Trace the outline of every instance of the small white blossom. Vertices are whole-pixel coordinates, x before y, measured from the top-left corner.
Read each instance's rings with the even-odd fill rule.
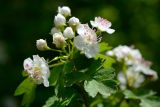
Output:
[[[144,82],[145,78],[145,75],[148,76],[152,77],[153,80],[156,80],[158,77],[157,73],[155,72],[157,71],[155,71],[150,68],[151,64],[149,61],[145,61],[142,56],[139,50],[137,49],[135,49],[131,47],[125,46],[121,46],[121,45],[117,47],[106,53],[107,55],[115,57],[117,60],[117,61],[121,62],[125,64],[127,68],[126,67],[126,71],[122,72],[124,73],[125,72],[124,76],[121,75],[123,74],[119,74],[118,76],[119,82],[120,80],[121,86],[119,86],[123,89],[124,88],[126,84],[125,85],[123,80],[122,82],[122,78],[123,76],[126,79],[128,86],[136,88],[140,87],[140,85]]]
[[[55,16],[54,21],[55,26],[58,27],[58,28],[66,25],[66,20],[64,16],[60,14],[57,14],[57,16]]]
[[[70,16],[71,16],[71,11],[69,7],[65,6],[61,7],[58,7],[58,13],[59,13],[65,16],[65,17]]]
[[[115,56],[118,62],[119,61],[123,61],[124,60],[127,65],[131,65],[135,63],[140,59],[142,59],[142,56],[139,50],[137,49],[133,49],[130,47],[124,45],[124,46],[121,45],[107,52],[106,54],[110,56]]]
[[[24,70],[28,73],[31,78],[33,78],[34,81],[38,84],[39,84],[43,83],[45,87],[48,87],[49,86],[49,82],[48,79],[50,75],[50,73],[49,68],[47,63],[43,57],[39,57],[38,55],[33,55],[33,60],[30,58],[25,59],[23,65],[24,66]]]
[[[159,78],[158,77],[157,72],[151,69],[150,70],[151,63],[147,61],[146,62],[143,58],[142,60],[137,61],[137,63],[133,65],[134,67],[134,71],[142,73],[145,75],[152,77],[151,79],[155,80]]]
[[[55,33],[61,32],[60,29],[59,29],[55,27],[54,26],[51,30],[51,34],[53,35]]]
[[[62,33],[61,32],[53,34],[53,42],[56,46],[58,48],[63,48],[66,44],[66,43],[65,39]]]
[[[99,47],[97,41],[97,36],[95,32],[90,28],[89,27],[87,24],[82,24],[78,26],[77,31],[77,32],[79,35],[74,38],[74,43],[76,47],[80,50],[89,58],[95,57],[98,53],[99,51]]]
[[[70,39],[74,37],[74,33],[71,27],[66,27],[63,33],[64,37],[66,38],[70,38]]]
[[[145,79],[144,75],[139,72],[136,72],[133,67],[129,67],[126,71],[124,75],[124,72],[119,72],[117,76],[118,81],[119,79],[120,84],[120,88],[123,90],[127,88],[127,84],[129,87],[138,88],[139,88],[144,81]]]
[[[101,31],[103,32],[104,31],[108,32],[107,33],[111,34],[115,32],[115,30],[110,28],[112,24],[110,24],[112,23],[107,20],[100,17],[95,17],[95,20],[94,21],[90,21],[90,22],[92,26],[97,28]]]
[[[128,68],[126,72],[127,82],[128,80],[128,86],[136,88],[140,87],[143,82],[144,82],[145,78],[143,74],[139,72],[136,72],[134,67],[132,66]]]
[[[40,39],[36,41],[36,45],[38,50],[44,51],[49,49],[49,46],[48,48],[46,40]]]
[[[117,76],[118,81],[119,79],[120,85],[121,90],[127,89],[126,88],[127,81],[123,72],[119,72]]]
[[[80,23],[79,19],[75,17],[71,17],[68,22],[70,26],[76,26],[80,24]]]

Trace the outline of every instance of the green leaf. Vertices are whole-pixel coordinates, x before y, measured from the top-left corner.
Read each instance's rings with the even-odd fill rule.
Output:
[[[97,54],[95,59],[97,59],[95,60],[99,59],[103,60],[103,66],[104,68],[108,68],[112,66],[113,63],[115,63],[115,60],[111,57],[101,54]]]
[[[111,57],[107,56],[105,62],[103,63],[103,67],[106,68],[111,67],[113,63],[117,62]]]
[[[113,79],[115,77],[115,73],[113,68],[109,67],[111,68],[102,69],[98,70],[95,74],[94,78],[99,81],[104,81]]]
[[[155,97],[154,94],[155,96],[155,92],[151,91],[149,93],[142,95],[137,95],[133,93],[133,92],[129,90],[126,90],[123,92],[125,96],[125,98],[130,99],[135,99],[140,100],[140,104],[138,104],[142,107],[159,107],[160,105],[160,98]]]
[[[88,69],[84,69],[86,70],[83,70],[83,72],[79,71],[77,72],[73,72],[65,75],[65,84],[67,87],[71,86],[76,83],[79,82],[80,82],[87,79],[88,77],[84,72]]]
[[[87,93],[92,97],[94,98],[99,92],[102,96],[107,97],[111,95],[111,94],[115,92],[115,90],[114,89],[110,87],[105,84],[104,84],[101,82],[99,82],[93,79],[94,80],[89,81],[85,81],[84,84],[84,88]]]
[[[46,102],[45,105],[41,106],[44,107],[51,107],[54,103],[55,105],[55,102],[59,101],[59,98],[55,96],[50,97]]]
[[[65,107],[69,105],[72,100],[74,96],[74,95],[71,96],[64,99],[60,98],[58,98],[58,97],[54,95],[55,96],[53,96],[49,98],[48,99],[45,104],[46,105],[41,106],[44,107]]]
[[[133,92],[129,90],[126,90],[122,93],[124,93],[126,99],[138,99],[138,98]]]
[[[57,66],[52,69],[51,72],[49,80],[49,82],[51,86],[55,86],[59,78],[61,71],[62,73],[63,65],[59,65],[61,66]]]
[[[36,86],[32,79],[30,78],[26,78],[17,88],[14,94],[16,96],[24,94],[23,96],[22,105],[22,106],[29,107],[29,106],[32,102],[34,99],[34,95]]]
[[[61,105],[65,107],[69,105],[75,95],[72,95],[71,97],[64,99],[66,100],[61,101]]]
[[[101,42],[100,44],[99,42],[100,52],[103,52],[112,48],[105,42]]]
[[[140,106],[143,107],[160,107],[160,100],[156,100],[143,98],[141,100]]]

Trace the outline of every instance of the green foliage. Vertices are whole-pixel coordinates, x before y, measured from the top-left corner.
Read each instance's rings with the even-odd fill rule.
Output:
[[[46,101],[45,105],[42,106],[45,107],[64,107],[68,106],[68,105],[71,101],[73,97],[72,95],[70,98],[63,100],[61,99],[63,98],[58,98],[57,96],[53,96],[51,97]]]
[[[137,95],[133,93],[133,92],[129,90],[125,90],[124,93],[126,99],[131,99],[140,100],[140,104],[138,104],[142,107],[159,107],[160,105],[160,99],[154,96],[155,94],[155,92],[151,91],[142,95]]]
[[[106,50],[110,50],[111,49],[111,45],[110,47],[106,42],[102,42],[99,44],[100,50],[100,52],[106,52]]]
[[[22,106],[29,107],[29,106],[32,102],[34,99],[35,89],[36,87],[32,79],[30,78],[26,78],[17,88],[14,94],[16,96],[24,94],[23,95]]]
[[[94,80],[86,81],[84,83],[84,88],[86,91],[86,93],[87,91],[89,95],[94,98],[99,92],[103,97],[107,97],[111,95],[111,94],[115,92],[115,89],[111,88],[112,87],[106,86],[108,85],[101,82],[97,81],[93,79]]]

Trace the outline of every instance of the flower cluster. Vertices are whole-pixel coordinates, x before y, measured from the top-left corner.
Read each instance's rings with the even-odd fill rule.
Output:
[[[144,60],[139,50],[137,49],[132,48],[134,47],[122,46],[121,45],[109,51],[106,54],[109,56],[115,57],[117,61],[123,63],[124,69],[123,68],[121,72],[119,72],[118,77],[117,77],[121,84],[121,86],[120,84],[121,89],[125,89],[127,85],[130,87],[138,88],[143,83],[145,79],[145,75],[148,76],[152,77],[153,80],[156,80],[158,78],[157,74],[154,70],[150,69],[151,63],[148,61]]]
[[[74,50],[78,50],[82,53],[88,58],[92,58],[96,56],[99,52],[99,48],[98,41],[99,32],[104,32],[104,31],[110,34],[112,34],[115,30],[110,28],[112,23],[107,20],[100,17],[96,17],[94,21],[90,21],[90,23],[92,27],[90,29],[89,24],[84,24],[80,23],[79,19],[73,16],[71,16],[71,11],[69,7],[65,6],[62,7],[58,7],[58,13],[54,18],[54,25],[51,30],[50,34],[52,35],[52,43],[55,45],[56,49],[51,48],[47,45],[47,41],[43,39],[40,39],[36,41],[36,45],[38,50],[43,51],[49,50],[59,52],[61,56],[54,58],[51,62],[59,59],[64,61],[65,60],[71,56],[75,52],[77,52]],[[27,71],[30,77],[38,84],[43,83],[46,87],[50,85],[49,84],[48,80],[50,71],[49,70],[48,65],[44,58],[40,58],[38,55],[34,55],[32,60],[28,58],[24,60],[24,67],[25,71]],[[94,30],[92,28],[98,28],[97,32]]]

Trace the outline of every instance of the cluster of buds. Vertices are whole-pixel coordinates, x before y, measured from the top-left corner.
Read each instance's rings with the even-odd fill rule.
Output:
[[[37,40],[36,43],[37,49],[41,51],[52,50],[52,51],[61,52],[60,56],[53,58],[50,62],[57,60],[62,61],[69,59],[70,55],[73,55],[74,52],[77,52],[76,49],[78,50],[88,58],[92,58],[96,56],[99,52],[99,51],[98,38],[100,32],[106,32],[110,34],[112,34],[115,30],[110,28],[112,23],[107,20],[100,17],[95,17],[95,21],[90,21],[90,25],[93,27],[89,27],[89,24],[84,24],[80,23],[79,19],[73,16],[71,16],[71,11],[69,7],[65,6],[62,7],[58,7],[58,13],[54,18],[54,25],[51,30],[50,34],[51,34],[53,39],[52,40],[53,45],[55,45],[56,49],[53,49],[48,46],[46,40],[42,39]],[[25,59],[24,62],[24,68],[26,72],[27,70],[28,75],[38,84],[39,84],[43,83],[47,88],[49,85],[48,79],[50,74],[50,73],[48,65],[44,58],[41,58],[37,55],[33,55],[33,60],[29,58]],[[97,31],[96,31],[91,28],[97,28]],[[52,64],[51,67],[53,66]]]
[[[134,47],[122,46],[121,45],[109,51],[106,54],[109,56],[115,57],[118,62],[124,63],[125,69],[121,69],[123,70],[118,74],[118,80],[120,81],[121,85],[120,84],[121,89],[125,89],[126,87],[127,86],[136,88],[140,87],[142,83],[143,83],[145,79],[145,75],[148,76],[152,77],[153,80],[156,80],[158,77],[156,72],[149,67],[151,67],[151,63],[148,61],[144,60],[144,59],[141,54],[139,50],[137,49],[132,48]]]

